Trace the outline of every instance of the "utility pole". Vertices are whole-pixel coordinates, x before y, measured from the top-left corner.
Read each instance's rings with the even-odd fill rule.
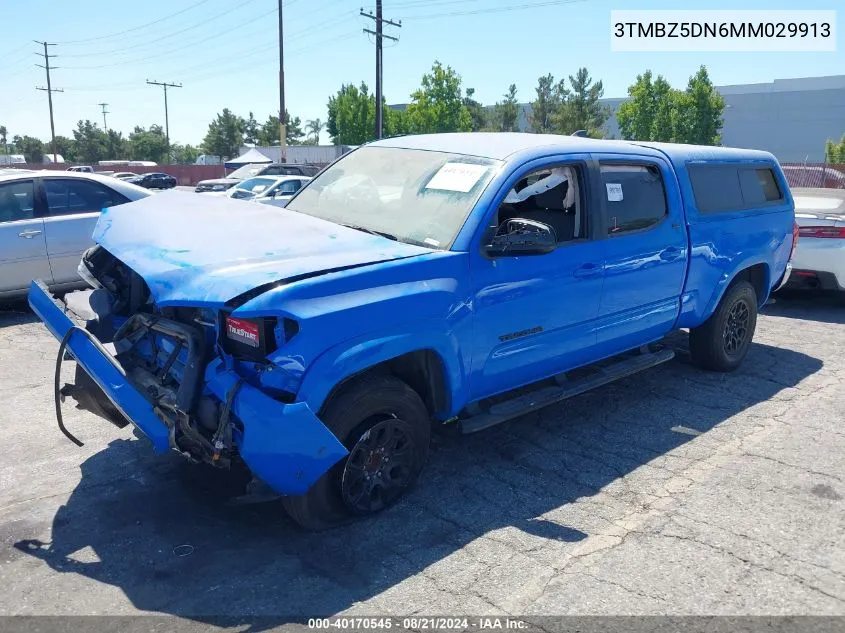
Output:
[[[47,47],[56,45],[43,41],[34,41],[38,44],[44,45],[44,53],[35,53],[44,57],[45,61],[44,65],[37,64],[35,65],[46,69],[47,88],[37,87],[38,90],[47,91],[48,98],[51,133],[51,146],[53,157],[53,163],[57,163],[57,154],[52,98],[52,92],[63,92],[63,89],[53,89],[51,85],[51,77],[50,73],[51,69],[49,61],[51,56]]]
[[[106,119],[106,114],[107,116],[108,112],[106,109],[107,103],[99,103],[98,105],[102,108],[102,112],[104,125],[104,131],[108,132],[107,124]]]
[[[363,29],[365,33],[374,35],[376,40],[376,76],[375,99],[376,110],[375,123],[375,134],[378,139],[382,138],[383,134],[383,99],[382,92],[383,70],[382,57],[383,39],[388,39],[394,41],[398,41],[397,37],[388,36],[383,33],[383,24],[388,24],[401,29],[401,21],[397,22],[389,20],[383,18],[382,9],[382,0],[376,0],[376,14],[367,13],[362,10],[360,12],[361,16],[366,17],[375,21],[376,30]]]
[[[171,83],[146,80],[146,84],[153,85],[162,86],[164,91],[165,117],[166,143],[167,141],[168,152],[170,147],[169,138],[169,120],[168,113],[167,90],[168,87],[181,88],[182,84]]]
[[[284,73],[283,20],[283,0],[278,0],[278,28],[279,50],[279,84],[280,106],[279,114],[280,148],[280,163],[286,163],[286,113],[285,96]]]

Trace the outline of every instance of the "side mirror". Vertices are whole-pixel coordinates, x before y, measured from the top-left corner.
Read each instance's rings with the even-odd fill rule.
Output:
[[[554,251],[557,246],[557,238],[554,230],[551,226],[531,220],[520,218],[515,218],[504,221],[498,229],[495,235],[485,247],[486,253],[492,257],[545,254]]]

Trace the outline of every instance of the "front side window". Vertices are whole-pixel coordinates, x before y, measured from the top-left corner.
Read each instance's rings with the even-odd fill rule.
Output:
[[[47,201],[49,215],[62,215],[78,213],[99,212],[104,208],[114,206],[128,202],[127,198],[99,183],[78,179],[47,179],[43,182]]]
[[[31,219],[34,217],[34,188],[33,181],[20,181],[0,184],[0,222],[10,222],[18,220]]]
[[[457,235],[482,192],[500,165],[500,161],[451,153],[388,147],[364,147],[347,154],[315,178],[288,204],[287,209],[367,231],[382,233],[400,241],[445,250]]]
[[[668,214],[664,184],[659,169],[652,165],[602,164],[600,168],[603,186],[602,195],[607,197],[608,235],[614,235],[650,228],[660,222]]]
[[[576,165],[563,165],[532,172],[517,182],[498,209],[496,223],[502,230],[508,220],[518,218],[536,221],[551,227],[559,244],[586,237],[586,215],[582,192],[584,191],[582,169]]]

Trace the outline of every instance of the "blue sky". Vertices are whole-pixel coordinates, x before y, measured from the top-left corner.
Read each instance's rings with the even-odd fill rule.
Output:
[[[0,121],[10,133],[50,138],[46,93],[34,88],[46,84],[33,39],[57,42],[53,85],[66,91],[53,96],[57,134],[69,135],[79,118],[103,123],[99,102],[108,102],[108,126],[128,134],[136,124],[165,123],[162,90],[145,84],[146,79],[183,83],[183,88],[169,90],[171,140],[198,145],[215,113],[226,107],[245,117],[251,110],[260,121],[278,108],[277,0],[145,0],[141,4],[106,0],[2,0],[4,31],[0,53]],[[840,35],[836,53],[615,53],[610,51],[610,10],[615,9],[836,9],[842,0],[715,0],[678,2],[651,0],[384,0],[385,17],[402,21],[402,28],[385,30],[401,40],[385,45],[384,91],[389,102],[406,102],[435,58],[457,70],[483,103],[494,103],[512,82],[516,84],[520,101],[531,101],[538,76],[550,72],[559,78],[585,65],[594,78],[603,80],[607,98],[623,96],[636,75],[646,69],[665,75],[672,85],[682,86],[700,64],[706,64],[716,85],[771,81],[780,78],[845,74],[845,48]],[[286,97],[289,112],[304,119],[326,118],[326,100],[345,82],[374,84],[374,44],[361,30],[373,24],[358,14],[359,8],[372,9],[374,0],[285,0]]]

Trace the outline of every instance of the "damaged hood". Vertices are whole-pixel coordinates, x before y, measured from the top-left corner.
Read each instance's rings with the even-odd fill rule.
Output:
[[[178,191],[170,191],[104,210],[95,228],[93,239],[145,279],[158,306],[174,305],[218,307],[246,292],[305,277],[428,253],[430,249],[393,241],[282,208],[250,204],[228,198],[218,198]]]

